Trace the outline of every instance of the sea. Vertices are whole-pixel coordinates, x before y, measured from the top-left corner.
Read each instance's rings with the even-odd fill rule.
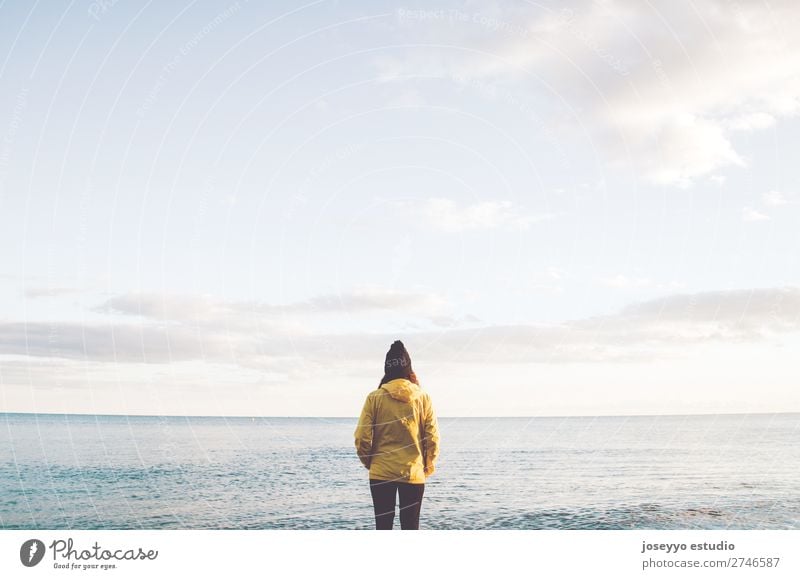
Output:
[[[440,418],[441,454],[436,473],[426,481],[421,516],[421,529],[800,529],[800,413],[594,417],[475,418]],[[369,529],[375,526],[366,470],[359,462],[352,442],[356,418],[166,417],[0,413],[0,529]]]

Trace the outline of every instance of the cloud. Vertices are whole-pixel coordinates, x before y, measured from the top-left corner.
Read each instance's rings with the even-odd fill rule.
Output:
[[[701,177],[748,164],[748,160],[738,151],[733,138],[740,133],[768,129],[781,119],[800,114],[800,35],[793,33],[800,25],[800,5],[791,0],[757,3],[708,0],[687,11],[681,3],[653,4],[629,1],[601,2],[573,1],[556,10],[535,6],[513,14],[514,28],[481,26],[480,14],[459,25],[443,19],[416,24],[420,40],[429,38],[439,46],[422,45],[407,48],[404,54],[376,63],[384,78],[404,79],[413,73],[455,79],[479,79],[501,91],[534,91],[574,117],[575,124],[590,129],[598,149],[606,152],[617,166],[632,167],[653,184],[688,186]]]
[[[668,185],[689,186],[695,177],[709,173],[718,168],[727,165],[745,166],[745,162],[734,150],[723,129],[713,122],[687,114],[681,114],[667,118],[650,127],[648,132],[641,130],[647,126],[627,127],[626,132],[635,144],[633,156],[635,161],[651,181],[657,184]]]
[[[732,130],[741,130],[745,131],[760,130],[768,128],[774,125],[776,121],[775,117],[770,114],[762,112],[750,113],[731,118],[726,120],[726,127]]]
[[[524,281],[517,278],[509,278],[508,283],[515,288],[517,295],[524,295],[529,298],[531,292],[541,292],[555,294],[563,294],[565,281],[570,277],[569,272],[562,268],[554,266],[548,266],[542,270],[531,272]]]
[[[381,288],[362,288],[345,293],[322,296],[288,306],[287,311],[298,311],[312,313],[368,313],[376,311],[401,312],[426,316],[438,315],[449,306],[446,299],[437,294],[424,292],[412,292]]]
[[[406,89],[401,93],[392,97],[388,102],[386,106],[393,107],[421,107],[428,104],[426,100],[420,91],[415,89]]]
[[[779,206],[787,204],[788,202],[787,196],[783,193],[778,191],[773,190],[763,194],[763,199],[765,203],[770,206]]]
[[[742,211],[742,220],[748,222],[765,221],[770,219],[769,216],[751,207],[744,207]]]
[[[737,343],[745,341],[759,341],[792,332],[800,332],[800,287],[785,287],[678,294],[633,304],[615,313],[553,324],[527,324],[461,329],[439,334],[424,333],[412,337],[419,355],[430,360],[464,363],[568,363],[624,361],[675,357],[695,345],[710,343]]]
[[[800,40],[788,31],[796,27],[800,18],[800,7],[789,1],[766,4],[711,1],[698,5],[696,11],[685,11],[679,5],[659,6],[658,12],[644,4],[622,3],[623,8],[615,11],[620,23],[620,37],[633,46],[633,33],[644,43],[640,50],[651,57],[640,59],[627,79],[606,75],[601,77],[603,93],[608,96],[607,114],[598,116],[628,137],[632,159],[643,167],[648,178],[658,183],[685,185],[698,177],[726,167],[747,164],[732,143],[733,132],[761,130],[773,126],[778,118],[794,116],[800,111],[800,80],[796,75],[800,59]],[[678,153],[682,143],[690,149],[682,154],[659,155],[666,148]],[[658,140],[649,141],[650,134],[659,134]],[[631,27],[628,34],[622,27],[625,23]],[[673,32],[679,29],[682,33],[679,40]]]
[[[433,227],[448,232],[458,232],[499,228],[516,229],[525,229],[534,223],[552,219],[552,214],[535,215],[526,213],[508,201],[481,201],[470,204],[460,204],[450,199],[442,198],[430,198],[420,205],[419,210],[423,218]]]
[[[719,327],[755,329],[779,332],[800,330],[800,288],[791,286],[779,288],[760,288],[737,290],[713,291],[690,294],[677,294],[634,304],[625,308],[615,317],[621,320],[655,322],[715,324]]]
[[[205,325],[226,323],[231,328],[247,328],[254,326],[285,324],[290,316],[343,315],[367,315],[377,312],[403,313],[424,316],[441,315],[448,307],[448,300],[435,293],[396,290],[378,287],[360,287],[347,292],[317,296],[306,300],[284,304],[271,304],[254,301],[239,302],[220,300],[208,295],[199,296],[172,294],[136,293],[115,296],[96,308],[96,312],[136,315],[148,318]]]
[[[45,297],[57,297],[72,294],[79,293],[86,290],[83,290],[78,288],[64,287],[30,287],[24,289],[24,295],[29,298],[35,299]]]
[[[127,324],[88,324],[57,322],[2,322],[0,326],[0,354],[110,362],[159,363],[186,360],[230,357],[231,350],[222,330],[215,334],[201,333],[188,326],[166,327],[148,324],[141,325]]]
[[[723,175],[710,175],[709,180],[719,186],[723,186],[726,181],[726,177]]]
[[[631,289],[647,287],[651,286],[653,282],[649,278],[631,277],[621,274],[617,274],[617,275],[600,279],[600,284],[609,287],[621,289]]]
[[[674,280],[667,282],[657,282],[649,278],[638,276],[619,273],[615,275],[601,278],[597,282],[602,286],[622,290],[636,290],[644,288],[654,289],[662,291],[677,291],[683,288],[684,284]]]
[[[572,363],[649,360],[679,356],[695,345],[714,343],[734,343],[760,341],[792,332],[800,332],[800,287],[786,287],[679,294],[633,304],[613,314],[563,322],[559,324],[539,324],[462,329],[435,338],[418,336],[415,340],[430,344],[425,350],[426,355],[439,360],[484,363]]]
[[[198,329],[189,318],[165,325],[155,318],[139,324],[0,323],[0,355],[122,363],[170,363],[199,360],[291,376],[311,376],[357,368],[381,358],[389,344],[399,337],[414,345],[414,356],[430,364],[577,363],[644,360],[678,356],[695,345],[710,343],[734,343],[775,338],[783,334],[800,331],[800,287],[784,287],[671,295],[633,304],[613,314],[547,324],[525,324],[451,328],[447,319],[437,330],[377,332],[348,329],[336,333],[315,331],[298,334],[271,330],[254,332],[242,323],[225,323]],[[251,316],[247,305],[228,304],[229,310],[243,317]]]

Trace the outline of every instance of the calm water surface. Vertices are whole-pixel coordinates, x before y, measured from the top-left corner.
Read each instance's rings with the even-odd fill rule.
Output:
[[[800,529],[800,414],[737,415],[550,418],[441,418],[442,453],[436,474],[426,484],[420,527],[438,529]],[[54,529],[272,529],[372,529],[373,519],[366,471],[357,459],[351,440],[356,418],[211,418],[0,414],[0,527]]]

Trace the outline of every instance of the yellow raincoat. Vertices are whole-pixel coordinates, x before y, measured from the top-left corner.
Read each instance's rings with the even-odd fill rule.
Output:
[[[439,435],[437,419],[428,394],[422,391],[418,385],[406,379],[396,379],[385,383],[368,395],[364,405],[354,434],[357,453],[361,461],[369,470],[369,478],[414,483],[424,483],[427,476],[433,474],[439,453]]]

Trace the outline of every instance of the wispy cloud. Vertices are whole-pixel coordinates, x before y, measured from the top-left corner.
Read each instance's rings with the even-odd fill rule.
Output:
[[[620,274],[616,275],[602,278],[599,280],[601,285],[614,288],[623,289],[644,288],[653,285],[653,281],[648,278]]]
[[[23,293],[26,297],[34,299],[45,297],[56,297],[79,293],[86,291],[79,288],[69,287],[51,287],[44,286],[40,287],[26,287]]]
[[[742,210],[742,220],[748,222],[765,221],[771,219],[768,215],[751,207],[744,207]]]
[[[407,332],[406,339],[414,343],[415,354],[432,364],[452,362],[467,363],[596,362],[650,359],[675,356],[696,344],[756,341],[800,330],[800,287],[784,287],[672,295],[631,305],[613,314],[549,324],[500,325]],[[295,333],[276,331],[253,332],[243,321],[232,320],[198,329],[182,310],[168,314],[173,323],[167,326],[159,322],[165,312],[156,309],[154,317],[140,324],[0,323],[0,354],[43,358],[125,363],[164,363],[195,360],[280,372],[327,372],[376,359],[397,334],[356,331]],[[227,315],[242,318],[253,315],[247,304],[228,304]]]
[[[725,127],[734,130],[740,130],[745,131],[760,130],[768,128],[772,126],[777,122],[773,115],[763,112],[756,112],[754,113],[746,113],[739,116],[733,117],[725,121]]]
[[[405,58],[384,59],[377,64],[384,79],[401,79],[412,73],[447,77],[480,79],[503,91],[535,80],[535,87],[547,86],[550,93],[569,95],[566,104],[576,116],[575,121],[591,129],[594,137],[618,164],[632,167],[656,184],[688,186],[700,177],[749,163],[734,143],[736,133],[769,129],[780,119],[800,114],[800,36],[792,32],[800,25],[800,6],[790,0],[761,3],[731,3],[720,0],[709,0],[688,11],[679,3],[659,5],[631,2],[571,2],[556,10],[534,8],[514,15],[512,26],[481,26],[480,13],[462,23],[433,19],[416,25],[438,40],[439,47],[408,48]]]
[[[427,353],[435,359],[469,361],[482,363],[525,362],[575,363],[657,359],[676,357],[699,344],[754,342],[793,332],[800,332],[800,287],[786,287],[679,294],[633,304],[613,314],[544,325],[540,324],[487,327],[456,331],[435,339],[430,335]]]
[[[377,312],[388,312],[412,314],[422,316],[442,315],[448,308],[448,301],[443,297],[432,292],[406,291],[377,287],[361,287],[350,291],[313,297],[306,300],[284,304],[273,304],[256,301],[239,301],[221,300],[212,296],[142,293],[125,294],[108,299],[105,303],[96,308],[97,312],[136,315],[148,318],[206,325],[210,323],[225,324],[232,328],[286,322],[288,316],[331,315],[335,314],[352,315],[371,314]]]
[[[227,357],[231,351],[226,341],[223,329],[216,333],[200,333],[188,326],[165,327],[151,324],[110,324],[50,322],[2,322],[0,326],[0,354],[107,362],[160,363],[195,359]]]
[[[641,322],[698,323],[714,323],[719,328],[729,328],[746,330],[752,337],[758,337],[762,331],[770,331],[779,332],[800,330],[800,288],[791,286],[776,288],[761,288],[713,291],[690,294],[676,294],[630,305],[622,310],[616,317],[621,320],[628,320]]]
[[[430,226],[448,232],[457,232],[503,228],[519,230],[528,228],[532,224],[553,219],[554,215],[550,213],[546,213],[538,215],[526,212],[509,201],[500,201],[490,200],[471,203],[459,203],[451,199],[443,198],[428,198],[419,208],[420,214]]]
[[[776,190],[772,190],[763,194],[764,203],[770,206],[780,206],[785,205],[789,202],[786,194]]]
[[[654,280],[648,277],[638,275],[618,273],[614,275],[598,278],[599,285],[610,288],[622,290],[638,290],[646,288],[650,290],[658,290],[664,292],[673,292],[678,291],[685,287],[683,283],[674,280],[666,282]]]

